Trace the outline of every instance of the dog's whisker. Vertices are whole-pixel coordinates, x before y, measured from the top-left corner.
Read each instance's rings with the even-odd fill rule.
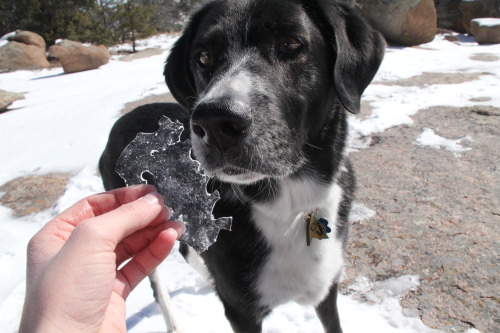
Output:
[[[309,143],[305,143],[305,145],[312,147],[319,150],[325,150],[323,148],[313,145]]]

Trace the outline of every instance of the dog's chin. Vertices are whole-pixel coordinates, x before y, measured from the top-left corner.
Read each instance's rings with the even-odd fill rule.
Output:
[[[268,177],[268,176],[257,172],[251,171],[236,167],[229,166],[210,171],[205,170],[208,176],[217,178],[219,180],[228,183],[243,185],[249,185],[257,182]]]

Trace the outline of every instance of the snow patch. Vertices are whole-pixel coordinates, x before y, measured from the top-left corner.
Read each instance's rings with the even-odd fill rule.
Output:
[[[365,300],[371,303],[381,303],[387,298],[396,298],[400,299],[410,292],[412,291],[416,291],[419,285],[419,277],[416,275],[405,275],[403,276],[386,280],[373,282],[364,277],[358,278],[355,284],[352,285],[348,288],[353,291],[355,295],[362,295]]]
[[[473,149],[469,147],[463,147],[461,142],[472,142],[473,140],[470,136],[466,136],[457,140],[447,139],[436,134],[433,130],[428,128],[424,128],[423,132],[417,138],[414,144],[422,147],[430,147],[436,149],[444,149],[450,151],[457,157],[461,157],[461,153]]]
[[[441,333],[443,332],[427,327],[418,317],[410,317],[403,315],[403,310],[399,302],[401,298],[408,294],[409,292],[417,290],[419,284],[419,280],[418,276],[412,275],[407,275],[396,278],[394,278],[383,281],[372,282],[365,278],[358,278],[355,284],[348,288],[353,292],[348,300],[350,304],[355,298],[364,302],[352,305],[357,307],[357,322],[353,324],[349,331],[354,332],[363,332],[372,331],[388,333],[393,332],[399,332]],[[373,329],[373,325],[377,326],[380,322],[384,322],[386,326],[383,330]],[[339,308],[341,319],[344,311],[348,311],[349,304]],[[342,302],[345,295],[339,299]],[[363,317],[363,321],[358,320]]]
[[[7,40],[11,37],[13,37],[18,33],[15,31],[11,32],[10,32],[6,34],[1,37],[0,36],[0,40]]]
[[[166,35],[165,33],[160,35],[156,35],[143,40],[136,41],[136,51],[142,51],[146,49],[157,48],[166,49],[170,49],[178,38],[178,36]],[[124,43],[109,47],[109,52],[132,52],[133,50],[131,43]]]
[[[358,202],[354,201],[352,205],[350,214],[349,219],[349,221],[362,223],[362,222],[371,218],[376,215],[376,212],[363,204]]]
[[[90,195],[104,191],[102,180],[97,174],[97,169],[93,166],[85,166],[76,176],[70,179],[66,187],[65,193],[63,195],[56,203],[54,211],[54,216],[62,212],[81,199]]]
[[[14,31],[6,34],[1,37],[0,38],[0,47],[1,47],[8,44],[9,41],[7,40],[11,37],[13,37],[15,36],[17,32],[15,31]]]
[[[496,27],[500,26],[500,19],[498,18],[477,18],[470,21],[476,23],[481,27]]]

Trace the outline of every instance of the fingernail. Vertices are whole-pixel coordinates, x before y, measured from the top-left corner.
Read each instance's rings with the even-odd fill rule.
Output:
[[[166,214],[166,220],[168,221],[172,215],[172,213],[171,209],[167,206],[165,204]]]
[[[140,198],[140,199],[145,201],[151,204],[152,205],[158,205],[160,201],[158,196],[157,195],[153,193],[150,193],[146,195]]]
[[[169,231],[175,233],[175,238],[178,240],[180,236],[176,229],[172,228],[168,228],[170,229],[166,229]]]
[[[178,220],[170,220],[172,221],[168,221],[168,223],[171,227],[172,228],[176,230],[179,237],[183,234],[185,233],[186,229],[185,225],[182,221]]]

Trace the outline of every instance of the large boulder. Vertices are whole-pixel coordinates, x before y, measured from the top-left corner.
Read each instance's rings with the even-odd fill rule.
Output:
[[[470,23],[472,19],[484,17],[499,17],[500,0],[435,0],[438,23],[438,27],[461,33],[470,33]]]
[[[433,0],[357,0],[357,6],[365,17],[369,20],[373,27],[381,32],[389,42],[400,45],[410,46],[417,45],[429,42],[433,40],[437,32],[437,28],[436,24],[437,20],[436,12]]]
[[[500,0],[462,0],[459,5],[459,8],[462,13],[463,17],[463,23],[467,32],[471,33],[470,29],[471,21],[477,18],[494,18],[499,16],[499,12]]]
[[[63,67],[65,73],[71,73],[95,69],[109,62],[110,54],[107,48],[103,45],[96,46],[92,45],[85,45],[81,43],[68,40],[63,40],[55,45],[52,45],[49,49],[50,56],[58,59]]]
[[[8,36],[7,40],[9,41],[13,41],[29,45],[37,46],[45,51],[46,47],[46,44],[44,39],[39,35],[35,33],[28,31],[17,31],[16,33]]]
[[[470,27],[471,32],[474,36],[475,40],[480,44],[500,44],[500,18],[481,18],[477,19],[472,19]]]
[[[450,30],[461,33],[466,33],[466,29],[463,22],[463,15],[460,10],[459,6],[462,0],[434,0],[436,5],[437,17],[437,27],[445,29]]]
[[[0,46],[0,72],[4,72],[18,70],[29,70],[46,68],[50,66],[46,56],[45,42],[42,37],[34,33],[26,31],[17,31],[17,32],[9,34],[6,43],[4,40],[3,46]]]

